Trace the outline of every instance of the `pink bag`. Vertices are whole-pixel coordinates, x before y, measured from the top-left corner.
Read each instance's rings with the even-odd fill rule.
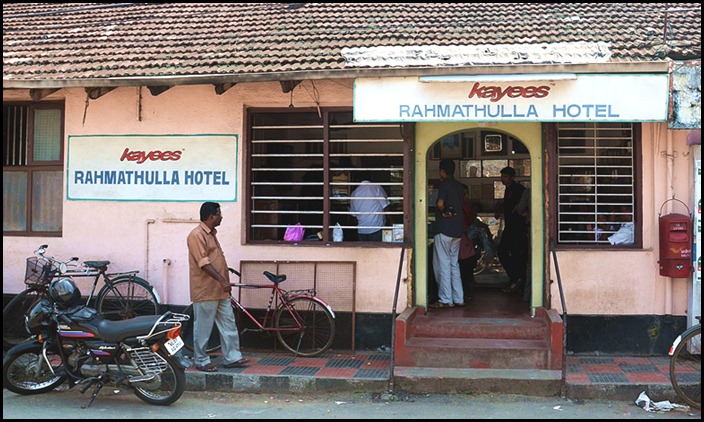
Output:
[[[301,224],[297,222],[295,226],[288,226],[285,232],[283,240],[297,242],[302,240],[304,236],[305,229],[301,225]]]

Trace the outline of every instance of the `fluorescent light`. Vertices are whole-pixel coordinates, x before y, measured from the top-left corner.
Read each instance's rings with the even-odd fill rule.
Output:
[[[490,75],[453,75],[431,76],[423,76],[419,77],[419,81],[423,83],[430,83],[447,82],[451,83],[462,82],[506,82],[529,81],[544,81],[567,80],[577,80],[577,75],[573,73],[546,73],[542,74],[522,74]]]

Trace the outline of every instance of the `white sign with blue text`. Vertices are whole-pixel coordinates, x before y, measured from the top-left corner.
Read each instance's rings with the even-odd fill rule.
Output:
[[[528,122],[563,122],[567,121],[630,122],[667,121],[669,90],[669,76],[665,74],[585,74],[557,75],[553,74],[542,76],[538,74],[519,77],[512,75],[445,77],[417,77],[361,78],[355,80],[354,93],[354,120],[359,122],[374,121],[407,121],[412,122],[435,121],[505,121]]]
[[[104,135],[68,136],[67,181],[67,200],[156,201],[237,201],[238,135],[209,135]]]

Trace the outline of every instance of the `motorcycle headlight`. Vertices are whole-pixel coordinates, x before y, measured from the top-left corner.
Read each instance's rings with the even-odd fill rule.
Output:
[[[40,334],[44,328],[50,324],[51,302],[46,298],[42,298],[35,302],[25,317],[25,324],[27,329],[30,334]]]

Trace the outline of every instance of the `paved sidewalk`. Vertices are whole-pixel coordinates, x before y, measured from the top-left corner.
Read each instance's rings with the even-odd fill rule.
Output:
[[[386,391],[390,372],[390,353],[374,352],[358,352],[354,354],[350,352],[332,352],[323,354],[317,357],[295,357],[291,353],[279,352],[249,352],[243,349],[243,354],[250,362],[248,368],[222,368],[220,355],[212,354],[213,361],[218,367],[218,373],[203,373],[192,367],[187,370],[187,390],[200,391],[267,392],[276,393],[306,393],[342,391]]]
[[[653,401],[669,400],[675,402],[677,398],[669,378],[669,368],[670,360],[669,356],[593,356],[580,355],[567,357],[566,397],[589,399],[636,399],[643,390]],[[701,378],[701,367],[698,372]]]
[[[388,392],[391,361],[390,352],[363,351],[353,354],[349,352],[333,352],[312,358],[301,358],[282,352],[249,352],[245,350],[244,355],[251,361],[247,368],[226,369],[219,365],[217,373],[202,373],[191,367],[187,372],[187,389],[195,391],[233,391],[237,392],[306,393],[344,391]],[[675,400],[675,394],[669,381],[669,356],[657,356],[653,357],[573,355],[567,357],[566,397],[573,399],[594,399],[635,400],[643,390],[654,401]],[[220,357],[214,354],[212,362],[219,364]],[[443,372],[439,368],[438,376]]]

